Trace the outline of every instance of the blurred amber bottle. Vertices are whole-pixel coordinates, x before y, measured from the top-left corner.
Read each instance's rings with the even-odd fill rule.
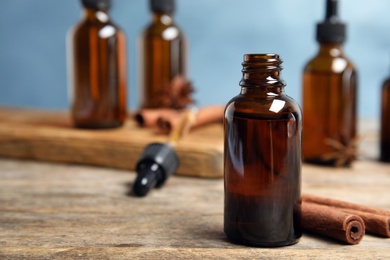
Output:
[[[82,128],[110,128],[122,126],[126,116],[126,75],[127,71],[126,60],[126,41],[125,36],[121,29],[111,21],[108,11],[111,5],[111,0],[80,0],[84,9],[84,15],[82,19],[75,27],[71,29],[68,35],[68,44],[70,87],[72,94],[71,115],[73,120],[74,126]]]
[[[301,112],[297,103],[285,93],[284,88],[286,84],[281,77],[281,58],[276,54],[246,54],[244,58],[240,94],[229,101],[225,109],[224,130],[225,139],[224,150],[224,184],[225,190],[224,231],[231,240],[242,244],[268,247],[289,245],[296,243],[301,235],[300,216],[301,176],[301,133],[302,129]]]
[[[384,81],[382,88],[381,99],[382,99],[381,104],[381,121],[380,142],[380,160],[384,162],[390,162],[390,77]]]
[[[181,30],[174,22],[173,14],[175,9],[175,4],[174,0],[150,0],[150,8],[152,12],[152,22],[145,30],[142,35],[140,41],[140,59],[141,63],[140,74],[140,82],[141,108],[149,108],[172,107],[173,105],[165,100],[172,90],[173,80],[186,80],[186,43],[185,38]]]
[[[303,129],[304,133],[303,144],[303,157],[306,162],[314,163],[324,165],[345,166],[349,166],[355,158],[356,154],[357,139],[356,132],[356,117],[357,73],[352,63],[343,55],[342,45],[345,40],[345,36],[346,26],[339,19],[337,15],[337,0],[327,0],[325,21],[317,25],[317,40],[320,45],[318,54],[308,62],[304,69],[303,76]]]

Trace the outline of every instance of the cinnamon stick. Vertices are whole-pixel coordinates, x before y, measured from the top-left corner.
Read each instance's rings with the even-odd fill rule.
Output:
[[[365,225],[363,220],[358,215],[347,213],[337,209],[327,206],[310,203],[302,201],[302,228],[307,231],[308,231],[353,245],[359,243],[365,234]]]
[[[163,117],[161,116],[168,117],[178,115],[182,112],[180,110],[165,108],[160,108],[158,109],[142,109],[137,112],[134,116],[135,121],[137,122],[138,126],[143,127],[154,127],[158,124],[157,123],[158,118]]]
[[[158,118],[156,123],[157,132],[163,134],[169,134],[174,127],[179,123],[182,116],[181,114],[177,114],[170,117],[166,116],[162,116]]]
[[[390,211],[367,206],[348,202],[327,198],[325,198],[307,194],[304,194],[302,197],[303,202],[314,203],[320,205],[324,205],[344,211],[344,212],[358,215],[364,220],[366,228],[367,233],[369,233],[385,237],[390,237]]]
[[[224,106],[216,105],[208,106],[200,108],[196,116],[196,120],[193,126],[193,128],[212,123],[219,122],[223,122]],[[181,114],[170,115],[166,114],[162,114],[157,121],[158,132],[162,133],[167,134],[178,125],[181,119]]]

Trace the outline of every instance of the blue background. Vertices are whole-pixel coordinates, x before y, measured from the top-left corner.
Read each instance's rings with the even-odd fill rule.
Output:
[[[189,42],[189,73],[196,89],[195,97],[200,105],[219,103],[224,104],[239,92],[238,83],[241,77],[241,63],[243,54],[265,52],[279,53],[285,61],[283,75],[288,84],[286,90],[288,94],[300,102],[301,98],[301,74],[303,66],[317,52],[318,46],[315,40],[315,24],[324,18],[325,0],[177,0],[176,22],[183,30]],[[59,109],[68,109],[68,101],[65,39],[67,31],[79,21],[83,13],[78,0],[0,0],[0,105],[5,105]],[[353,62],[359,71],[359,117],[379,117],[380,88],[383,81],[390,73],[390,0],[343,0],[340,4],[340,16],[348,25],[348,38],[344,48],[346,54]],[[137,40],[142,30],[151,21],[147,0],[115,0],[110,13],[112,18],[127,34],[129,68],[128,83],[128,107],[134,109],[138,107],[137,74]]]

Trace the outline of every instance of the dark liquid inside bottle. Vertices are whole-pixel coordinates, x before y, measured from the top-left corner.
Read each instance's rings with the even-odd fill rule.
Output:
[[[125,120],[126,114],[126,76],[127,72],[126,59],[126,41],[124,33],[114,24],[106,18],[100,21],[96,13],[105,14],[108,18],[108,13],[104,13],[90,8],[86,10],[85,19],[78,24],[71,32],[69,36],[69,44],[70,72],[71,76],[70,80],[72,93],[72,102],[71,113],[74,125],[80,128],[112,128],[121,126]]]
[[[303,158],[307,162],[324,165],[334,165],[338,163],[347,167],[355,159],[356,147],[357,143],[356,136],[356,98],[355,73],[351,70],[345,70],[344,73],[337,74],[331,71],[308,71],[304,73],[303,78],[303,115],[304,113],[303,122],[304,135],[303,146]]]
[[[173,81],[175,77],[186,78],[186,42],[183,34],[179,27],[173,22],[173,18],[171,14],[154,13],[152,22],[143,33],[140,43],[141,65],[142,72],[141,75],[142,79],[141,84],[141,108],[158,108],[165,107],[176,108],[171,106],[166,100],[174,90],[173,87]]]
[[[380,160],[384,162],[390,162],[390,79],[389,79],[384,82],[382,90],[382,102],[381,107],[382,105],[381,116],[381,126],[380,149]]]
[[[277,118],[236,113],[232,115],[231,120],[227,119],[225,123],[225,202],[224,229],[227,236],[233,241],[247,245],[271,247],[288,245],[296,243],[301,235],[300,218],[300,184],[301,152],[299,116],[293,113],[283,114]]]

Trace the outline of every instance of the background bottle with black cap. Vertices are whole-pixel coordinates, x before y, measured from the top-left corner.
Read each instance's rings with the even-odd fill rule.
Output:
[[[175,0],[149,0],[150,8],[152,15],[152,21],[142,33],[139,44],[140,52],[140,85],[139,89],[140,95],[140,106],[143,108],[158,108],[171,106],[169,102],[165,102],[164,98],[169,97],[169,92],[173,91],[173,80],[186,82],[187,72],[186,64],[187,60],[186,45],[186,40],[180,28],[175,24],[173,14],[175,10]]]
[[[127,71],[126,58],[126,40],[125,35],[121,29],[111,21],[108,11],[111,5],[111,0],[81,0],[82,7],[84,8],[84,14],[81,21],[70,30],[68,36],[68,58],[69,86],[71,93],[71,116],[75,127],[84,128],[110,128],[122,126],[126,116],[126,75]]]
[[[348,58],[344,55],[342,47],[346,37],[346,25],[339,20],[338,13],[338,0],[326,0],[326,13],[325,20],[317,25],[317,40],[319,43],[319,51],[315,57],[310,60],[304,68],[303,75],[303,98],[302,102],[303,112],[303,158],[307,162],[324,165],[340,166],[348,167],[355,158],[356,154],[357,138],[356,134],[357,106],[357,73],[354,66]]]

